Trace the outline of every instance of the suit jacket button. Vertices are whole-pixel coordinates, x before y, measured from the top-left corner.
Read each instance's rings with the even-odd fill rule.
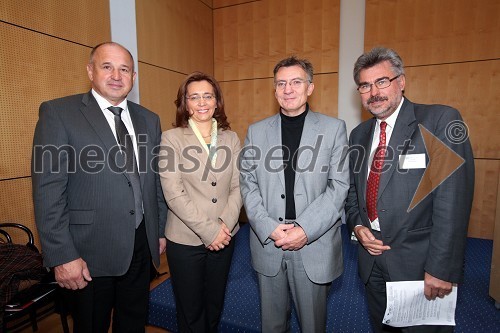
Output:
[[[363,207],[363,211],[366,212],[366,208]]]
[[[131,187],[131,183],[132,182],[128,181],[128,186]]]
[[[214,197],[212,200],[213,203],[216,203],[217,201],[216,197],[215,199]]]
[[[281,222],[283,221],[283,218],[281,217],[280,216],[278,220]]]
[[[135,211],[134,210],[130,210],[129,213],[130,215],[134,215],[135,213]]]
[[[212,182],[211,184],[212,186],[216,186],[216,182]]]
[[[285,194],[281,194],[281,198],[284,199],[285,199]]]

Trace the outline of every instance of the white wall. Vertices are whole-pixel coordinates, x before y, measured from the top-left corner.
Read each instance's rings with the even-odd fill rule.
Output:
[[[356,89],[352,74],[355,61],[364,51],[365,8],[365,0],[341,0],[340,5],[340,27],[339,50],[339,62],[338,107],[338,117],[346,122],[348,134],[361,122],[361,105],[359,95]]]
[[[109,0],[110,8],[111,36],[112,41],[121,44],[129,50],[134,58],[135,71],[138,73],[137,41],[136,21],[135,4],[135,0]],[[133,89],[128,95],[128,99],[139,104],[140,99],[139,90],[139,75],[137,74],[136,80]]]

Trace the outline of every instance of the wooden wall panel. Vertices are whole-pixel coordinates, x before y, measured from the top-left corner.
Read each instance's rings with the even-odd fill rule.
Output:
[[[198,70],[213,74],[213,30],[212,9],[199,0],[186,0],[182,1],[172,0],[137,0],[136,4],[138,51],[138,61],[186,74]]]
[[[410,0],[366,0],[365,49],[369,49],[378,45],[388,46],[397,50],[407,65],[417,65],[495,59],[500,58],[500,40],[498,36],[500,29],[500,2],[495,0],[422,0],[418,1]]]
[[[239,81],[221,82],[221,88],[223,92],[225,103],[225,110],[232,129],[237,133],[243,143],[249,125],[270,116],[274,115],[280,110],[274,94],[273,79],[268,77],[267,79],[243,80]],[[308,100],[312,110],[336,117],[338,113],[337,108],[338,102],[336,93],[338,85],[338,74],[314,75],[315,90]]]
[[[208,6],[208,7],[213,8],[213,0],[199,0],[202,2]]]
[[[236,132],[243,143],[249,125],[266,117],[276,114],[279,107],[274,96],[273,80],[269,78],[267,79],[260,79],[225,82],[220,83],[224,98],[225,104],[225,111],[232,130]]]
[[[314,75],[315,90],[309,100],[312,109],[333,116],[337,116],[338,51],[340,0],[294,0],[282,1],[274,0],[258,1],[214,0],[214,40],[215,76],[221,84],[225,99],[226,111],[232,128],[243,141],[250,124],[275,114],[279,111],[279,106],[274,96],[273,79],[273,69],[276,63],[287,56],[296,55],[310,60],[314,68]]]
[[[36,246],[40,249],[39,237],[36,230],[32,200],[32,195],[31,178],[23,178],[14,180],[0,181],[0,194],[1,192],[0,209],[1,215],[0,222],[14,222],[22,224],[31,229],[34,233]],[[19,235],[23,235],[21,232]]]
[[[498,200],[499,173],[500,169],[500,160],[483,160],[475,159],[476,174],[475,181],[474,198],[468,232],[468,236],[472,237],[488,239],[493,239],[495,224],[495,217],[500,207],[497,206]]]
[[[139,80],[141,96],[141,105],[156,113],[160,116],[162,128],[163,131],[172,128],[172,124],[175,120],[175,116],[176,108],[174,102],[176,98],[178,89],[185,77],[185,75],[170,71],[143,63],[139,63]]]
[[[338,73],[333,73],[331,74],[318,74],[314,76],[315,89],[313,93],[309,99],[310,106],[312,110],[331,116],[336,117],[338,116]]]
[[[245,79],[271,77],[274,65],[283,58],[293,54],[307,58],[312,62],[316,73],[325,73],[338,72],[338,49],[340,0],[289,0],[285,2],[276,0],[243,3],[239,5],[214,9],[214,43],[215,75],[218,80],[225,81]]]
[[[30,172],[31,148],[35,125],[38,118],[38,107],[42,101],[89,90],[90,86],[85,67],[90,53],[90,48],[51,37],[4,23],[0,23],[0,39],[3,45],[0,49],[0,107],[2,115],[0,119],[0,154],[2,158],[0,164],[0,179],[29,176]]]
[[[0,3],[0,19],[7,22],[12,23],[30,29],[78,43],[89,46],[94,46],[102,42],[110,40],[109,0],[81,0],[77,1],[55,0],[46,0],[42,1],[38,0],[2,0]]]
[[[487,158],[500,159],[500,132],[498,128],[500,121],[500,114],[497,110],[497,106],[500,105],[500,96],[498,88],[500,84],[500,60],[491,61],[471,62],[454,64],[406,68],[406,88],[405,95],[414,102],[428,104],[443,104],[452,106],[460,111],[469,129],[470,137],[474,152],[475,158]]]
[[[213,7],[214,9],[218,8],[223,7],[238,5],[252,2],[267,1],[265,0],[213,0]]]

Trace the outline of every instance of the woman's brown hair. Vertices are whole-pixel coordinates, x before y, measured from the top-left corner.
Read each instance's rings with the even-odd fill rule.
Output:
[[[213,116],[217,121],[218,127],[224,130],[230,129],[229,122],[227,121],[227,117],[224,110],[224,102],[221,89],[217,81],[210,75],[200,72],[194,72],[189,74],[179,88],[175,102],[176,108],[176,121],[173,125],[176,127],[188,127],[189,112],[187,108],[187,88],[189,84],[193,82],[206,81],[212,86],[216,100],[217,105],[215,110]]]

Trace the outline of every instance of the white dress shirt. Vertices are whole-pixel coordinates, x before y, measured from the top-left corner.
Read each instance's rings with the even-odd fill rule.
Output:
[[[378,119],[377,118],[371,145],[369,159],[367,174],[367,179],[368,179],[372,162],[374,155],[379,143],[380,139],[380,123],[383,121],[387,122],[386,131],[386,143],[388,146],[398,116],[402,105],[405,98],[402,98],[400,103],[394,113],[390,115],[387,119],[383,120]],[[380,226],[379,222],[378,217],[373,221],[371,221],[371,227],[375,230],[380,231]]]
[[[134,129],[128,108],[128,104],[126,99],[122,100],[124,101],[115,106],[123,108],[123,110],[121,113],[121,118],[131,138],[133,144],[134,152],[136,159],[137,166],[139,167],[138,162],[137,143]],[[93,89],[91,91],[98,104],[104,115],[109,125],[118,144],[115,124],[114,115],[107,107],[114,106],[112,104],[100,95]]]

